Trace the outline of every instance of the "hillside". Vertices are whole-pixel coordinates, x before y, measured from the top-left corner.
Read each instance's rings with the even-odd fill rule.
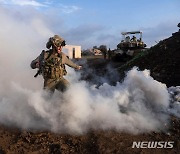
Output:
[[[168,87],[171,86],[175,86],[180,85],[180,36],[180,32],[176,32],[170,37],[166,39],[161,41],[156,45],[138,55],[133,59],[119,68],[119,72],[123,73],[123,71],[126,71],[135,66],[137,66],[140,70],[149,69],[151,72],[151,76],[158,81],[165,83]]]

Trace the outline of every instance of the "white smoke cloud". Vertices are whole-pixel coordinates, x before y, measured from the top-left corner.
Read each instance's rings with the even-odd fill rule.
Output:
[[[169,91],[171,104],[170,105],[169,112],[173,115],[174,115],[180,118],[180,86],[175,86],[177,87],[169,87],[168,90]]]
[[[46,24],[42,22],[45,22],[40,18],[38,18],[37,14],[33,14],[33,10],[31,13],[31,18],[27,19],[26,18],[25,16],[21,16],[21,12],[17,10],[11,11],[9,11],[9,9],[2,8],[0,11],[0,16],[1,20],[0,29],[0,69],[2,73],[1,74],[1,80],[2,84],[0,85],[3,87],[7,87],[3,85],[10,83],[8,82],[14,81],[23,83],[23,86],[31,86],[32,85],[30,81],[31,80],[30,76],[32,76],[32,71],[29,71],[30,65],[31,60],[41,51],[37,51],[40,49],[43,49],[45,43],[49,37],[50,36],[52,36],[53,32],[47,28]],[[36,84],[38,84],[37,81]]]
[[[128,73],[124,83],[119,83],[114,87],[107,84],[104,84],[97,89],[93,86],[90,86],[84,81],[72,83],[67,92],[63,94],[56,92],[53,98],[49,99],[46,93],[38,90],[34,91],[28,87],[24,88],[19,84],[11,82],[9,84],[8,92],[1,93],[0,98],[1,98],[0,109],[0,122],[4,124],[13,125],[23,128],[46,129],[57,132],[64,133],[62,132],[71,133],[82,133],[87,131],[90,129],[101,129],[105,130],[110,129],[114,129],[120,131],[126,131],[136,133],[163,129],[163,125],[168,122],[168,115],[165,114],[169,104],[169,98],[166,86],[152,79],[148,74],[147,70],[140,72],[134,69]],[[76,72],[71,71],[72,76],[76,76]],[[78,79],[73,78],[70,81]]]
[[[25,129],[44,129],[60,133],[82,133],[86,132],[90,129],[101,129],[105,130],[110,129],[114,129],[118,131],[124,131],[133,133],[137,133],[155,130],[163,130],[165,125],[168,121],[169,94],[165,85],[156,81],[149,76],[149,70],[139,71],[135,68],[128,73],[123,83],[117,83],[115,87],[105,83],[97,89],[95,85],[90,85],[84,81],[79,81],[80,74],[70,69],[67,77],[72,85],[70,87],[64,94],[56,92],[50,100],[47,93],[41,90],[42,84],[42,78],[40,77],[36,79],[33,78],[34,70],[30,70],[30,61],[38,55],[42,51],[36,52],[40,49],[44,48],[44,43],[53,33],[44,22],[43,19],[36,15],[32,15],[30,19],[20,18],[15,18],[15,13],[7,13],[8,9],[1,9],[0,12],[1,25],[0,32],[0,69],[1,73],[0,80],[0,123],[5,125],[14,126]]]

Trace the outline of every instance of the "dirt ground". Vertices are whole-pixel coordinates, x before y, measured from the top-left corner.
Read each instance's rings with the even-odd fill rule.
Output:
[[[58,154],[80,153],[87,154],[122,154],[120,153],[129,154],[135,153],[140,154],[156,154],[160,153],[165,154],[178,154],[180,150],[180,119],[172,116],[170,126],[166,132],[152,132],[144,134],[133,135],[122,132],[112,131],[89,131],[87,134],[75,136],[66,134],[56,134],[51,132],[43,131],[43,132],[35,130],[21,130],[17,128],[14,128],[1,125],[0,128],[0,154]],[[98,81],[93,80],[92,74],[95,74],[100,77],[104,75],[102,72],[105,72],[107,68],[106,67],[110,62],[113,67],[118,69],[119,73],[129,69],[134,66],[138,66],[142,70],[146,68],[151,70],[151,75],[157,80],[167,84],[168,87],[180,85],[179,81],[180,77],[180,33],[174,33],[173,36],[160,42],[156,46],[152,47],[148,53],[126,64],[120,62],[118,63],[111,62],[107,60],[98,59],[88,62],[89,67],[93,69],[88,72],[84,72],[83,79],[93,83]],[[171,149],[139,149],[137,148],[133,149],[132,146],[133,141],[174,141],[174,147]],[[114,81],[121,80],[121,74]],[[111,84],[114,84],[112,79],[112,81]],[[100,67],[95,67],[98,65]]]
[[[179,142],[180,134],[180,120],[172,117],[171,128],[167,132],[161,133],[153,132],[146,134],[132,135],[121,132],[109,131],[91,131],[84,135],[75,136],[64,134],[56,134],[49,132],[42,132],[19,130],[15,128],[14,129],[1,126],[0,129],[0,154],[6,153],[11,154],[42,154],[40,153],[49,154],[67,154],[71,153],[96,154],[104,153],[109,154],[113,154],[117,153],[118,154],[122,153],[129,154],[135,153],[148,154],[152,153],[173,154],[178,154],[178,151],[180,151],[180,140]],[[132,148],[133,141],[174,141],[174,147],[171,149],[144,149]]]

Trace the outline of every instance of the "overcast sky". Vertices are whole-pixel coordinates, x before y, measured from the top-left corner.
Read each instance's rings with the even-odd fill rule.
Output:
[[[139,30],[143,31],[143,35],[144,41],[149,47],[153,45],[157,42],[170,36],[173,32],[178,31],[177,25],[180,21],[180,0],[149,0],[151,1],[143,0],[95,0],[26,0],[0,0],[0,11],[1,15],[4,14],[11,16],[11,19],[14,18],[14,22],[18,22],[19,25],[32,25],[39,32],[38,35],[42,35],[48,39],[51,35],[58,34],[65,38],[67,44],[81,45],[83,49],[90,48],[95,45],[97,46],[104,44],[113,49],[114,49],[121,39],[121,32],[126,31]],[[0,35],[3,30],[0,23]],[[6,25],[8,25],[9,20],[8,19]],[[42,25],[44,25],[44,27],[41,31]],[[34,22],[35,18],[38,22]],[[2,21],[6,23],[6,20]]]

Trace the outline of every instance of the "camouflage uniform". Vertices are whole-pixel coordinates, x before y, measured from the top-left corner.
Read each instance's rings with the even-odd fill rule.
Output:
[[[69,85],[69,83],[63,76],[67,74],[65,67],[65,64],[76,69],[78,69],[79,66],[75,64],[70,60],[69,60],[65,54],[61,52],[62,53],[53,52],[53,49],[49,49],[51,50],[44,51],[34,60],[31,63],[31,68],[33,69],[37,68],[36,64],[38,63],[42,63],[39,65],[41,65],[39,69],[41,69],[41,72],[44,79],[44,89],[48,90],[53,93],[55,90],[56,89],[63,92],[63,91],[67,90],[66,89]]]

